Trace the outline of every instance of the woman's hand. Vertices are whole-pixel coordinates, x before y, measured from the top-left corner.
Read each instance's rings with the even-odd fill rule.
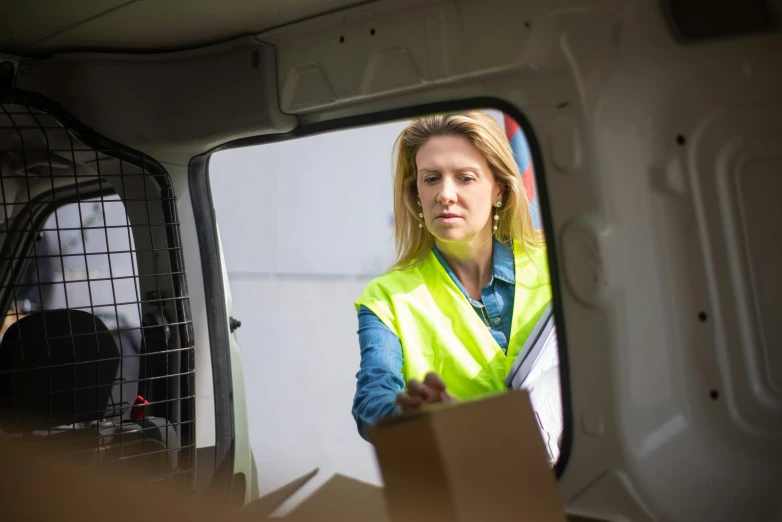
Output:
[[[436,373],[430,372],[425,377],[423,382],[412,379],[408,381],[406,391],[397,394],[396,401],[402,411],[405,412],[413,411],[427,405],[443,402],[450,402],[454,400],[447,392],[445,384]]]

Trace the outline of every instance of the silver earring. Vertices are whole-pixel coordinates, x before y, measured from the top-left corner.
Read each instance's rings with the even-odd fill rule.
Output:
[[[420,200],[418,200],[417,203],[417,204],[420,208],[422,205]]]
[[[501,201],[499,202],[497,202],[496,205],[497,208],[500,208],[502,204]]]
[[[495,223],[493,227],[494,232],[496,232],[498,228],[498,223],[499,217],[497,213],[495,213],[493,218]],[[495,206],[498,210],[501,206],[501,202],[497,202]]]

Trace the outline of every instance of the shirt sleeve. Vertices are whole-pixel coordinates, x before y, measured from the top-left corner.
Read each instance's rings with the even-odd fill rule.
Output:
[[[361,357],[359,370],[356,376],[357,382],[352,411],[360,435],[368,442],[368,437],[365,430],[366,426],[376,423],[380,419],[398,412],[395,400],[397,393],[403,391],[405,386],[402,372],[403,362],[402,346],[399,337],[393,332],[368,308],[361,306],[358,312],[358,332]]]

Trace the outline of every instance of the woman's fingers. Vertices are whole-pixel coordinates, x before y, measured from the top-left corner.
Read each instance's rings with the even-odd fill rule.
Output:
[[[446,384],[442,380],[437,374],[433,372],[429,372],[424,379],[424,384],[436,392],[446,392]]]
[[[436,391],[431,388],[426,384],[416,380],[412,379],[408,381],[407,390],[408,394],[419,399],[425,403],[431,402],[437,395]]]
[[[446,392],[446,385],[442,379],[434,372],[429,372],[424,379],[424,384],[434,391],[434,395],[435,399],[431,402],[450,402],[454,399]]]
[[[454,401],[453,397],[445,391],[441,392],[440,393],[440,401],[443,402],[450,402]]]
[[[445,384],[439,376],[435,372],[430,372],[424,378],[423,382],[412,379],[408,381],[406,391],[398,393],[396,397],[396,402],[400,407],[403,412],[414,410],[428,404],[432,404],[440,402],[450,402],[454,399],[447,393]]]
[[[423,405],[423,401],[416,397],[412,397],[409,393],[405,392],[399,392],[396,397],[396,402],[403,412],[411,411],[419,408]]]

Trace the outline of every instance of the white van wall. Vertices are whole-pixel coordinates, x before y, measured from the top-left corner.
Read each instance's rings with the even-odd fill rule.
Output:
[[[214,154],[209,167],[215,210],[219,225],[236,318],[243,322],[238,334],[243,353],[251,445],[257,462],[260,493],[267,493],[315,467],[321,468],[318,479],[307,487],[312,489],[337,472],[376,484],[382,484],[372,447],[358,435],[351,411],[359,360],[357,321],[353,303],[367,283],[393,263],[392,144],[407,122],[397,122]],[[491,113],[503,125],[501,112]]]

